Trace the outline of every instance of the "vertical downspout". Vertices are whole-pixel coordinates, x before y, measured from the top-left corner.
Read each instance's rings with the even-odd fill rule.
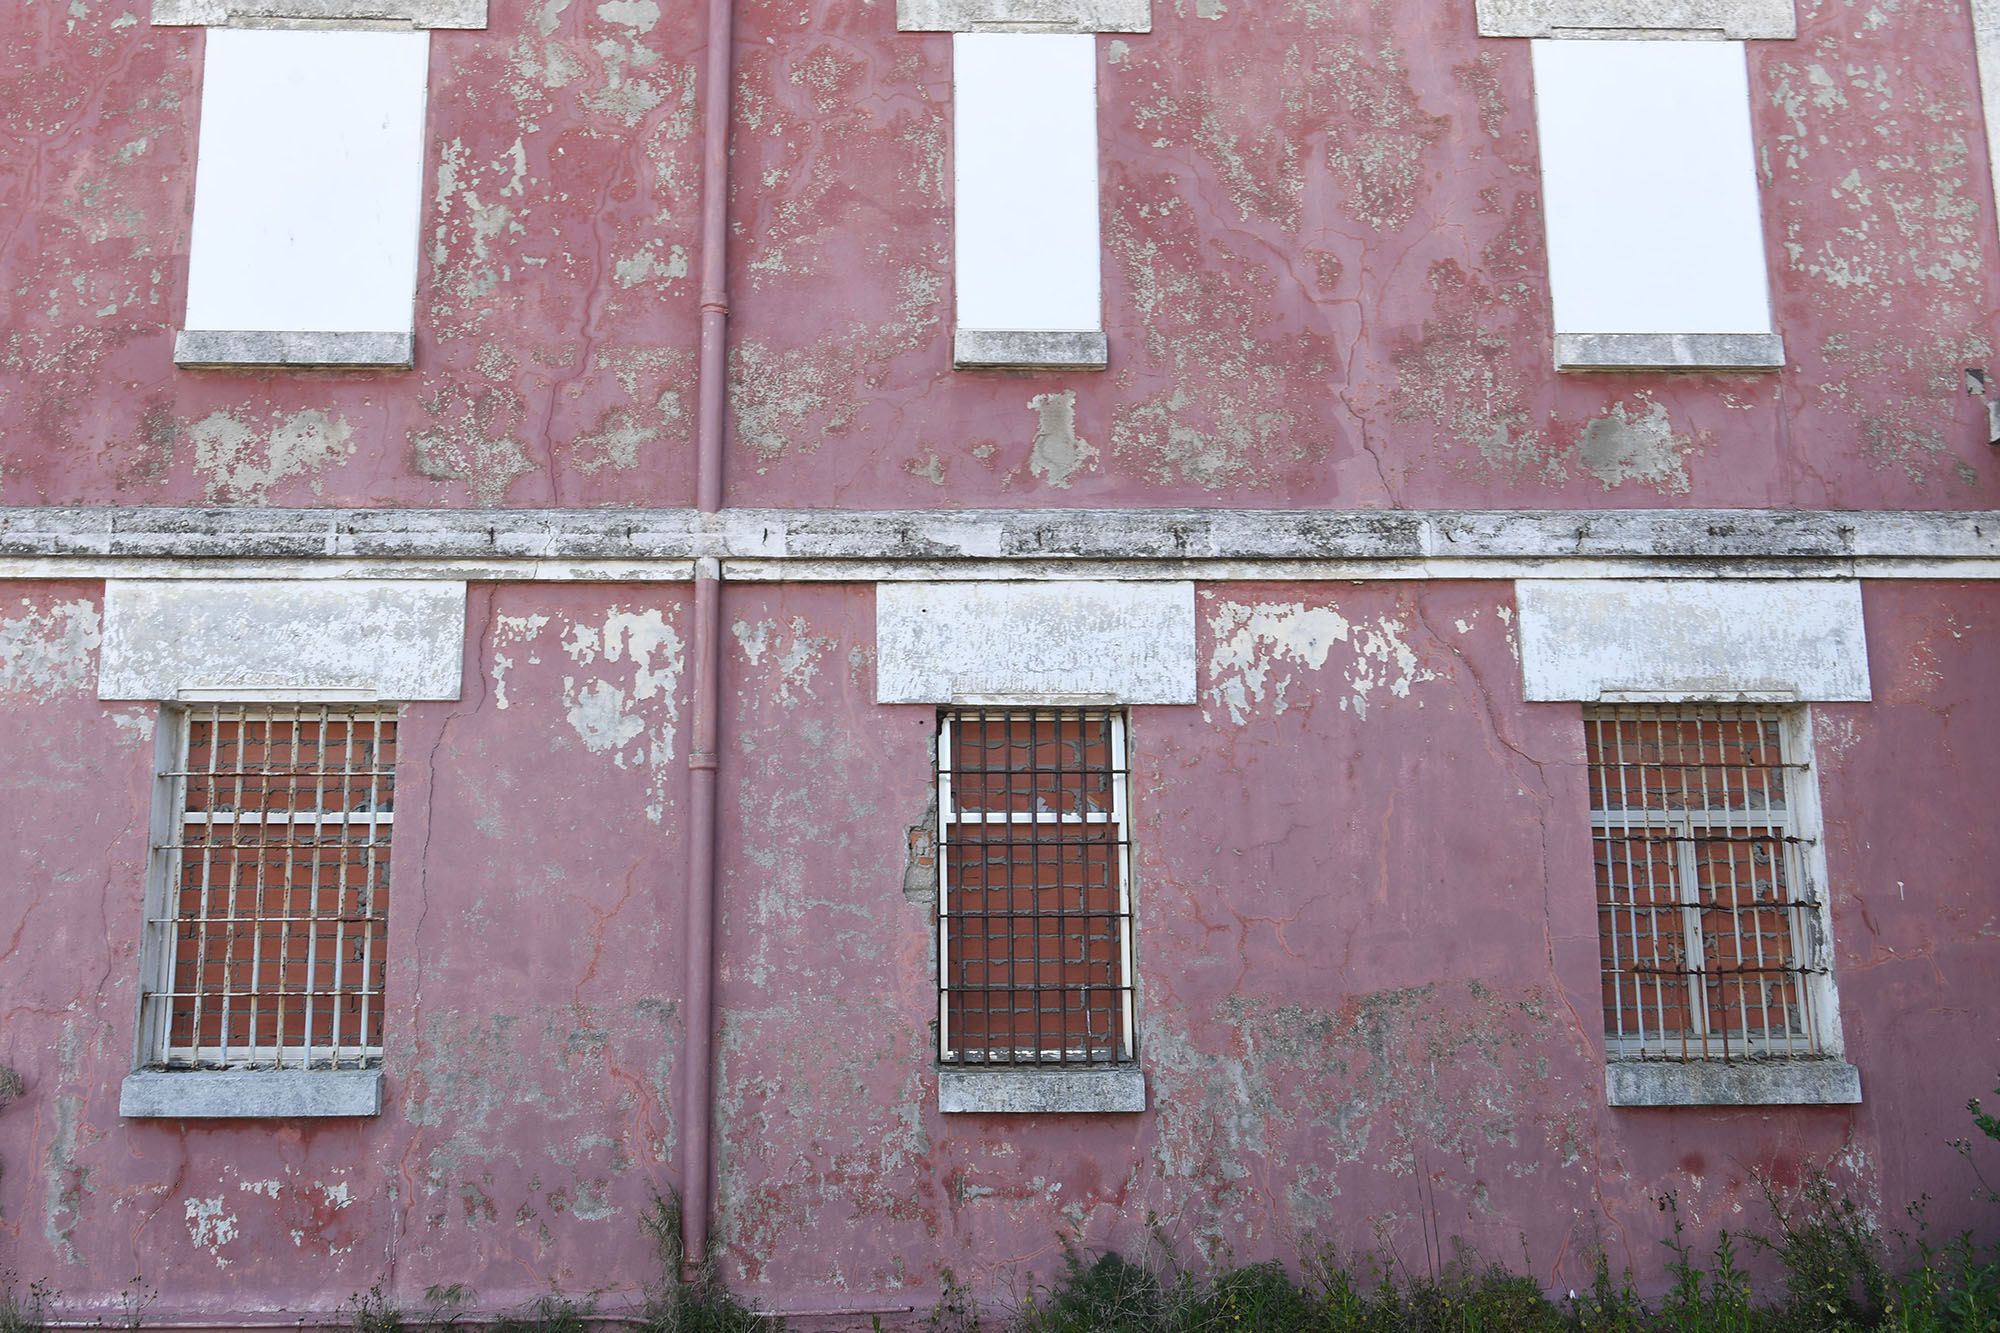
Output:
[[[707,1263],[712,1163],[715,949],[721,566],[718,558],[704,557],[697,561],[694,591],[692,737],[689,756],[688,867],[683,946],[685,953],[685,1046],[682,1062],[681,1160],[683,1277],[691,1278]],[[701,514],[715,514],[721,507],[727,380],[729,146],[733,45],[733,0],[708,0],[702,119],[703,126],[701,324],[699,347],[696,498]]]

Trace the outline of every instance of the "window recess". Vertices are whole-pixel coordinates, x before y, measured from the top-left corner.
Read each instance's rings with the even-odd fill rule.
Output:
[[[1086,33],[960,32],[953,37],[955,282],[956,300],[955,364],[960,367],[1097,369],[1106,366],[1109,352],[1102,319],[1095,37]]]
[[[1585,711],[1606,1044],[1613,1104],[1657,1104],[1674,1101],[1858,1101],[1858,1078],[1840,1055],[1828,917],[1818,853],[1819,828],[1799,710],[1678,705],[1597,707]],[[1728,1066],[1742,1073],[1733,1086],[1710,1073],[1690,1080],[1672,1067]]]
[[[412,364],[429,48],[428,32],[214,28],[207,32],[185,325],[176,343],[175,361],[183,366],[406,367]]]
[[[1629,40],[1650,33],[1617,32],[1618,40],[1537,39],[1532,52],[1558,369],[1780,369],[1784,360],[1782,340],[1773,328],[1752,138],[1746,52],[1739,41]]]
[[[1135,1059],[1129,830],[1124,716],[1113,711],[956,709],[941,716],[937,764],[941,889],[938,914],[940,1062],[947,1067],[1103,1068]]]
[[[127,1115],[355,1115],[379,1110],[397,719],[394,710],[321,704],[285,707],[216,704],[170,709],[164,721],[142,964],[138,1064],[120,1099]]]

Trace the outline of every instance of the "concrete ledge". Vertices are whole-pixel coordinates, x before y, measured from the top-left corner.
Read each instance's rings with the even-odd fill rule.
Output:
[[[226,367],[409,369],[414,363],[414,336],[409,333],[227,331],[183,330],[177,336],[173,361],[183,368]]]
[[[939,1111],[946,1113],[1138,1113],[1147,1109],[1144,1073],[1135,1065],[1095,1069],[944,1069],[939,1071]]]
[[[1076,331],[1052,332],[992,331],[959,329],[954,342],[954,363],[957,368],[1031,369],[1038,368],[1104,369],[1108,364],[1108,340],[1105,333]]]
[[[1719,39],[1788,39],[1796,36],[1795,0],[1477,0],[1478,33],[1491,37],[1650,39],[1685,37]]]
[[[139,1071],[126,1076],[121,1088],[119,1114],[135,1118],[256,1118],[369,1117],[381,1114],[382,1078],[381,1070],[241,1070]]]
[[[1151,29],[1151,0],[897,0],[897,30],[908,32],[971,32],[976,31],[1149,33]]]
[[[1557,334],[1555,338],[1555,366],[1557,370],[1703,370],[1775,371],[1784,368],[1785,356],[1782,336],[1775,334]]]
[[[1606,1104],[1616,1107],[1796,1105],[1859,1104],[1862,1099],[1858,1069],[1843,1061],[1831,1059],[1775,1059],[1767,1060],[1685,1062],[1613,1060],[1606,1063]]]
[[[152,23],[157,26],[233,26],[248,27],[341,26],[458,29],[484,29],[488,22],[488,0],[153,0]]]

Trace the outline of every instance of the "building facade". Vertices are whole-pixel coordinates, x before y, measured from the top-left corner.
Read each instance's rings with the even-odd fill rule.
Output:
[[[2000,374],[1993,143],[1980,86],[2000,33],[1986,0],[1457,0],[1438,6],[1308,0],[708,0],[25,0],[0,18],[6,316],[0,371],[0,1267],[60,1291],[59,1314],[210,1328],[351,1322],[356,1292],[412,1308],[457,1283],[469,1317],[511,1312],[554,1288],[617,1311],[660,1271],[645,1218],[677,1196],[681,1242],[749,1303],[835,1326],[921,1316],[947,1277],[996,1302],[1055,1267],[1064,1244],[1291,1263],[1325,1246],[1424,1267],[1451,1241],[1561,1289],[1585,1285],[1599,1256],[1657,1285],[1667,1197],[1698,1244],[1824,1176],[1886,1230],[1923,1198],[1932,1229],[1992,1228],[1948,1143],[2000,1068],[2000,698]]]

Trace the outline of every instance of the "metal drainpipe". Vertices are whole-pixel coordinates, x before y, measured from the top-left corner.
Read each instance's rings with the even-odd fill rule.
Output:
[[[715,1013],[716,818],[719,712],[721,566],[718,559],[708,556],[697,561],[692,635],[693,685],[685,929],[685,1047],[682,1063],[681,1159],[683,1276],[690,1278],[706,1263],[710,1201]],[[705,515],[720,511],[727,388],[729,142],[733,47],[733,0],[708,0],[706,57],[702,103],[703,143],[701,326],[698,370],[697,509]]]

